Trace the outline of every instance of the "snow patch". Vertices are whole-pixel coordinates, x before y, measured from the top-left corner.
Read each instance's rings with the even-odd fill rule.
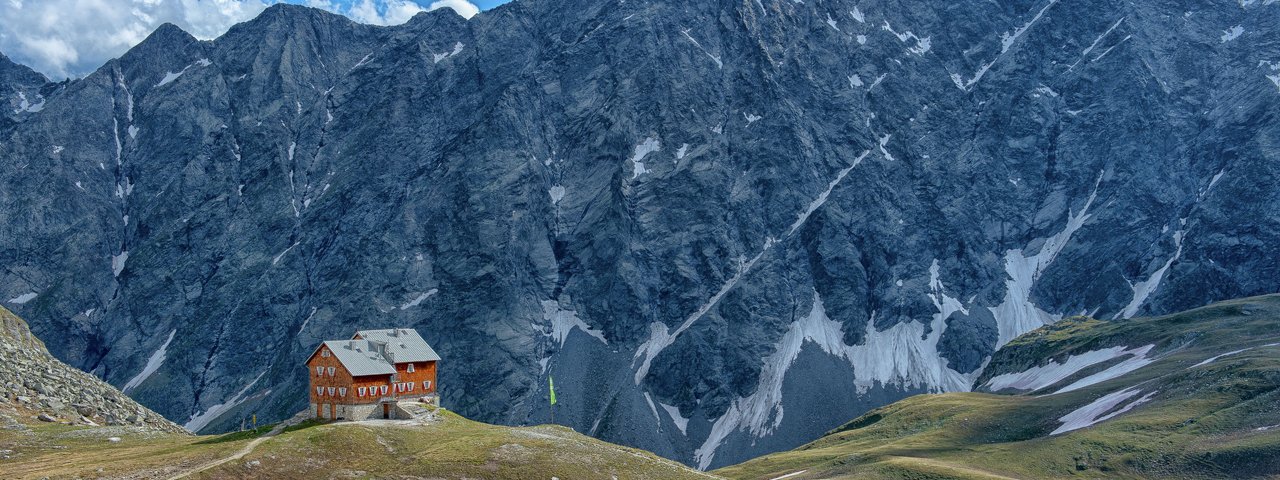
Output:
[[[685,143],[676,151],[676,160],[682,160],[686,156],[689,148],[689,143]]]
[[[173,82],[184,74],[190,67],[189,65],[180,71],[176,72],[167,72],[160,82],[155,85],[155,87],[163,86]]]
[[[1060,418],[1061,426],[1049,434],[1056,435],[1087,427],[1115,417],[1126,412],[1139,405],[1148,402],[1158,391],[1153,391],[1109,414],[1105,413],[1112,410],[1127,400],[1136,396],[1142,392],[1134,387],[1104,396]]]
[[[744,113],[744,117],[746,120],[748,128],[752,124],[762,119],[764,117],[754,114],[748,114]]]
[[[804,212],[800,213],[789,229],[787,235],[791,235],[802,226],[813,213],[824,205],[831,193],[840,182],[856,167],[865,159],[869,152],[865,152],[858,157],[847,167],[838,172],[836,176],[828,185],[827,189],[820,193],[818,197],[813,200]]]
[[[1131,284],[1133,297],[1130,303],[1115,317],[1129,319],[1136,315],[1149,296],[1157,290],[1166,273],[1173,263],[1179,259],[1182,253],[1185,231],[1179,230],[1174,232],[1173,237],[1176,247],[1175,253],[1157,270],[1146,280]],[[1185,224],[1185,219],[1181,222]]]
[[[1239,37],[1244,33],[1244,29],[1241,25],[1237,25],[1226,30],[1224,32],[1220,38],[1220,43],[1225,43],[1233,40]]]
[[[457,42],[454,47],[452,51],[437,54],[433,54],[433,63],[438,63],[446,59],[457,55],[462,52],[464,48],[464,44],[460,42]]]
[[[1126,356],[1139,354],[1139,349],[1129,349],[1123,345],[1092,351],[1070,356],[1062,363],[1052,361],[1042,366],[1036,366],[1021,372],[1001,374],[992,378],[986,382],[985,387],[992,391],[1000,391],[1006,389],[1013,389],[1026,392],[1038,390],[1055,384],[1090,366]]]
[[[661,420],[656,408],[655,404],[652,399],[650,393],[646,392],[643,392],[643,395],[654,417],[656,422],[661,423]]]
[[[958,88],[965,91],[969,91],[985,74],[1012,46],[1017,40],[1039,20],[1048,9],[1058,2],[1058,0],[1050,0],[1047,4],[1038,11],[1027,23],[1011,32],[1006,32],[1001,35],[1001,43],[1002,49],[1000,53],[989,62],[985,64],[977,70],[971,79],[965,80],[958,74],[952,74],[951,78]]]
[[[909,48],[909,51],[921,57],[931,49],[931,42],[930,37],[919,37],[911,31],[907,31],[902,33],[896,32],[891,26],[887,19],[882,26],[882,30],[889,32],[899,39],[899,41],[905,43],[910,41],[914,41],[914,46]]]
[[[36,94],[39,99],[39,103],[31,103],[23,92],[18,92],[18,109],[14,111],[15,114],[22,112],[36,113],[42,111],[45,105],[45,99],[42,95]]]
[[[853,19],[860,23],[865,23],[865,17],[863,11],[862,13],[856,5],[851,12],[850,10],[850,14]]]
[[[633,156],[630,159],[633,164],[633,179],[637,178],[641,175],[650,172],[645,166],[643,162],[644,158],[651,153],[660,151],[660,142],[654,138],[650,137],[634,148]]]
[[[251,387],[257,383],[266,372],[264,371],[229,400],[212,406],[204,412],[192,415],[184,426],[189,431],[195,433],[226,412],[231,410],[242,403],[246,400],[245,396]]]
[[[555,185],[549,189],[549,193],[553,205],[558,204],[564,197],[566,193],[566,188],[560,185]]]
[[[1055,91],[1051,88],[1042,84],[1040,87],[1036,88],[1037,95],[1042,95],[1047,96],[1053,98],[1060,97],[1059,93]]]
[[[125,384],[122,388],[122,392],[126,393],[139,386],[161,367],[166,358],[167,352],[167,348],[173,340],[176,333],[176,329],[171,332],[166,340],[148,359],[142,370]]]
[[[1225,168],[1213,176],[1207,188],[1206,187],[1206,192],[1211,189],[1219,182],[1226,172],[1225,173]]]
[[[667,412],[672,421],[683,435],[687,435],[687,427],[689,419],[681,415],[678,407],[661,403],[658,404],[663,410]]]
[[[312,307],[311,311],[309,315],[300,326],[298,330],[298,333],[304,332],[306,327],[310,321],[314,317],[318,310],[318,307]]]
[[[854,382],[857,393],[862,394],[874,386],[894,384],[909,388],[921,388],[932,392],[969,391],[973,379],[948,367],[948,361],[938,354],[937,345],[947,327],[946,319],[956,312],[968,313],[958,300],[945,294],[939,275],[939,263],[935,260],[930,269],[930,297],[937,311],[925,334],[925,324],[917,322],[900,323],[882,331],[876,331],[874,313],[866,322],[864,343],[850,346],[843,342],[842,324],[827,317],[821,296],[815,290],[812,308],[809,314],[795,321],[776,346],[774,353],[762,360],[764,364],[755,391],[749,396],[736,398],[726,412],[714,422],[710,435],[693,455],[702,471],[709,467],[720,444],[733,432],[745,430],[758,439],[770,434],[782,423],[785,412],[782,395],[783,379],[807,342],[812,342],[829,354],[847,361],[855,369]]]
[[[673,333],[661,320],[650,323],[650,337],[637,348],[633,361],[640,361],[634,379],[635,384],[639,385],[648,372],[653,359],[666,348],[675,342],[676,338],[712,309],[722,297],[734,288],[741,279],[777,242],[775,238],[767,237],[759,253],[745,262],[740,261],[737,270],[700,308],[685,319]],[[828,186],[808,207],[789,228],[786,237],[790,236],[804,224],[812,213],[822,206],[832,191],[848,173],[862,162],[870,152],[865,150],[847,167],[839,172],[836,177]]]
[[[34,292],[30,292],[28,293],[22,294],[8,300],[8,303],[16,305],[23,305],[38,297],[38,293]]]
[[[370,60],[374,53],[371,52],[365,56],[352,67],[349,71],[353,71],[358,68],[366,64]]]
[[[838,27],[837,21],[828,13],[826,19],[825,23],[838,32],[842,31]]]
[[[1078,213],[1068,213],[1068,221],[1064,230],[1045,240],[1038,253],[1028,256],[1023,249],[1011,249],[1006,252],[1005,260],[1006,280],[1006,293],[1001,304],[990,309],[996,320],[999,332],[997,349],[1022,334],[1058,320],[1059,316],[1050,314],[1038,308],[1030,299],[1031,290],[1034,284],[1062,251],[1074,233],[1080,229],[1091,216],[1088,211],[1095,199],[1102,179],[1101,173],[1087,201]]]
[[[125,267],[129,255],[129,251],[124,251],[112,257],[112,268],[114,277],[119,277]]]
[[[602,331],[593,329],[576,315],[575,311],[561,309],[558,302],[551,300],[543,300],[541,304],[543,311],[543,319],[550,323],[551,331],[547,334],[563,348],[569,334],[574,328],[578,328],[584,333],[597,339],[607,345],[608,341]]]
[[[864,83],[858,74],[853,74],[848,77],[849,83],[851,88],[862,87]]]
[[[1196,364],[1189,368],[1195,368],[1210,364],[1222,358],[1239,354],[1258,348],[1263,348],[1280,346],[1280,343],[1273,343],[1255,347],[1251,347],[1232,351],[1217,355]]]
[[[296,242],[291,245],[274,257],[272,261],[273,266],[279,263],[284,256],[293,248],[299,245],[301,242]]]
[[[1130,357],[1102,371],[1079,380],[1054,392],[1054,394],[1064,393],[1076,390],[1114,379],[1139,369],[1154,362],[1154,358],[1146,357],[1154,347],[1154,345],[1148,345],[1124,353],[1130,353]]]
[[[720,57],[712,54],[707,50],[695,39],[689,34],[690,29],[682,29],[682,34],[698,48],[715,62],[718,68],[723,68],[723,63]]]
[[[892,136],[891,134],[885,134],[879,138],[878,142],[880,151],[886,160],[892,161],[896,160],[894,156],[887,150],[886,145],[890,140]]]
[[[1108,48],[1096,57],[1089,62],[1092,63],[1102,59],[1106,56],[1115,48],[1119,46],[1130,39],[1131,39],[1131,35],[1124,38],[1119,42],[1112,46]]]
[[[419,305],[425,300],[438,293],[438,289],[432,289],[428,291],[414,294],[414,298],[401,305],[398,309],[405,310]]]

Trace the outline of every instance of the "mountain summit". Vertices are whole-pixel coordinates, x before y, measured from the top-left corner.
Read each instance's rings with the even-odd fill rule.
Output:
[[[441,377],[443,405],[478,420],[520,425],[551,420],[546,376],[557,380],[556,423],[708,469],[797,446],[862,413],[915,393],[971,390],[995,351],[1019,335],[1073,314],[1112,320],[1183,310],[1218,300],[1280,291],[1280,203],[1276,138],[1280,138],[1280,3],[1054,1],[901,4],[890,1],[517,1],[467,20],[444,13],[420,15],[400,27],[373,27],[301,7],[276,7],[206,43],[165,31],[82,79],[46,91],[41,109],[22,111],[0,130],[0,273],[0,301],[25,317],[58,357],[128,390],[141,403],[195,431],[225,431],[247,412],[280,420],[306,407],[307,374],[299,365],[323,338],[391,323],[414,328],[448,360]]]

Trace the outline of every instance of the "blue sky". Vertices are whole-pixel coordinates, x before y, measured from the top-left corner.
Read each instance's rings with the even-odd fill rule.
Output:
[[[490,9],[494,7],[506,3],[510,0],[480,0],[474,2],[480,9],[485,10]]]
[[[420,11],[450,7],[467,18],[512,0],[0,0],[0,52],[56,80],[87,74],[111,58],[117,57],[135,45],[161,24],[167,22],[177,25],[198,38],[211,39],[221,35],[232,25],[251,19],[271,4],[283,1],[320,8],[344,15],[362,23],[389,25],[403,23]]]

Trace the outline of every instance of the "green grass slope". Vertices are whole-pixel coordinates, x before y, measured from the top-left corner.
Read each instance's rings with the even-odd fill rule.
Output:
[[[46,404],[52,400],[30,389],[56,385],[55,380],[67,379],[58,390],[70,397],[61,403],[69,405],[93,391],[86,403],[100,397],[119,400],[100,401],[146,418],[157,415],[132,402],[113,387],[52,358],[22,320],[0,306],[0,370],[0,479],[72,479],[283,478],[314,479],[318,478],[549,479],[612,478],[697,479],[714,478],[648,452],[607,443],[558,426],[504,427],[471,421],[442,409],[414,421],[306,422],[286,428],[267,427],[217,436],[195,436],[164,420],[105,425],[87,418],[76,420]],[[39,387],[25,387],[34,380],[42,382]]]
[[[1131,348],[1152,345],[1149,364],[1121,376],[1070,392],[1053,393],[1062,387],[1116,365],[1125,359],[1101,362],[1036,391],[1017,394],[963,393],[915,396],[868,413],[810,444],[712,472],[730,478],[896,478],[1280,478],[1280,345],[1280,312],[1280,294],[1225,302],[1173,315],[1109,322],[1077,318],[1031,332],[1013,341],[994,356],[978,386],[1001,374],[1020,372],[1083,353],[1118,346]],[[1130,401],[1097,411],[1113,417],[1077,430],[1052,435],[1064,423],[1059,419],[1108,395],[1135,389]],[[1145,403],[1128,404],[1145,396]]]
[[[715,478],[644,451],[606,443],[557,426],[503,427],[471,421],[443,410],[437,420],[421,424],[399,421],[305,423],[268,437],[269,427],[217,436],[180,435],[122,427],[90,427],[38,422],[24,423],[22,429],[0,429],[0,479],[139,478],[247,479],[272,478],[429,478],[543,479],[620,478],[706,479]]]

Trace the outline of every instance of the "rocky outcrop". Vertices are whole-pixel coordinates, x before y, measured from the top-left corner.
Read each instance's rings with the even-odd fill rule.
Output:
[[[955,2],[732,0],[706,1],[518,0],[466,20],[443,8],[394,27],[372,27],[301,6],[278,5],[213,41],[201,41],[165,25],[131,51],[49,97],[40,112],[24,113],[0,147],[0,301],[24,316],[59,358],[111,382],[166,417],[207,433],[228,429],[249,414],[281,420],[306,406],[304,359],[319,342],[360,328],[415,327],[440,352],[442,405],[472,418],[511,425],[550,421],[546,377],[554,376],[559,397],[554,420],[591,435],[710,468],[800,444],[867,410],[917,392],[968,390],[996,349],[1021,333],[1074,314],[1121,319],[1280,290],[1280,121],[1280,2],[1071,1]]]
[[[61,362],[48,353],[43,343],[32,334],[24,321],[0,306],[0,403],[0,416],[28,415],[40,421],[87,425],[134,426],[151,430],[178,433],[186,430],[132,400],[112,386],[93,376]],[[15,418],[8,418],[6,425],[19,425]]]

